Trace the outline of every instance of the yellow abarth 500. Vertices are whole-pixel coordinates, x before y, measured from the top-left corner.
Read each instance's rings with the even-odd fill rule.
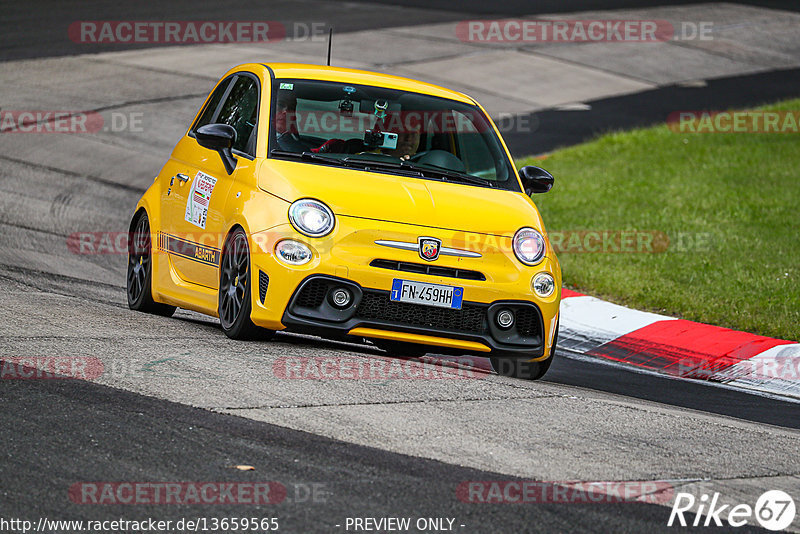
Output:
[[[418,356],[427,352],[486,355],[500,374],[535,379],[546,373],[555,352],[561,291],[561,269],[530,194],[549,191],[554,177],[536,166],[514,170],[511,156],[492,120],[472,98],[444,88],[404,78],[356,70],[295,64],[244,64],[229,71],[215,87],[157,177],[139,201],[130,228],[127,292],[130,309],[171,316],[176,306],[219,317],[223,331],[233,339],[264,338],[277,329],[331,337],[356,336],[392,353]]]

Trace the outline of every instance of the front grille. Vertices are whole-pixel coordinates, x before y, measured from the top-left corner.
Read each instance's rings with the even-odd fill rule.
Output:
[[[269,281],[269,276],[265,273],[259,269],[259,293],[260,303],[264,304],[268,287]]]
[[[304,285],[295,302],[296,306],[311,308],[317,308],[322,305],[328,290],[329,283],[323,279],[313,279]]]
[[[359,318],[370,320],[386,321],[394,324],[476,334],[484,333],[486,326],[486,307],[465,303],[461,310],[442,308],[417,304],[396,302],[390,300],[388,293],[381,293],[365,290],[355,315]]]
[[[536,337],[540,335],[539,317],[537,311],[530,307],[521,307],[516,312],[516,329],[518,334],[523,337]]]
[[[375,259],[370,264],[370,266],[387,269],[437,276],[473,280],[486,281],[485,277],[481,272],[470,270],[445,267],[437,265],[381,259]]]

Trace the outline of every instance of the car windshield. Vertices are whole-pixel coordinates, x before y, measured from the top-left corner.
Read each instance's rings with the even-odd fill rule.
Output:
[[[483,112],[476,106],[433,96],[380,87],[302,79],[279,79],[274,81],[271,121],[270,157],[304,160],[309,162],[400,174],[423,178],[480,186],[520,191],[515,172],[495,131]]]

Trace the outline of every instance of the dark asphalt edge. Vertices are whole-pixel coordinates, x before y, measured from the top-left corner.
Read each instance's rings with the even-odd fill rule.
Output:
[[[506,0],[500,3],[477,0],[463,0],[456,2],[449,0],[404,0],[403,4],[412,7],[450,11],[466,14],[470,13],[487,17],[496,16],[517,16],[583,12],[588,11],[633,9],[688,5],[707,2],[695,0],[537,0],[533,3],[529,0]],[[735,0],[734,3],[764,8],[800,11],[800,3],[783,0]],[[388,5],[398,4],[397,0],[361,0],[359,1]]]
[[[634,398],[677,408],[682,408],[703,414],[716,414],[747,422],[765,424],[788,429],[800,429],[800,402],[779,399],[729,387],[722,387],[706,381],[676,378],[653,373],[643,372],[621,365],[611,364],[601,360],[591,361],[587,359],[562,356],[553,362],[543,381],[613,394],[628,399]]]
[[[0,380],[0,421],[5,430],[0,437],[0,468],[4,474],[4,487],[0,495],[3,517],[30,517],[34,514],[63,519],[102,519],[154,517],[164,519],[196,515],[211,517],[254,512],[276,515],[294,524],[282,532],[338,531],[329,527],[348,516],[449,516],[466,525],[460,532],[551,531],[569,526],[572,531],[594,532],[599,524],[618,532],[665,531],[670,508],[650,503],[532,504],[471,504],[456,499],[457,484],[467,481],[511,481],[530,480],[349,443],[232,415],[222,414],[81,380]],[[270,506],[130,505],[78,505],[67,500],[67,487],[79,481],[200,481],[205,480],[302,482],[323,481],[333,494],[326,503],[286,503]],[[230,470],[231,457],[257,466],[253,473]]]
[[[295,29],[303,37],[312,23],[324,23],[326,34],[319,38],[320,62],[325,61],[327,31],[331,26],[334,30],[334,51],[337,33],[420,25],[460,20],[464,15],[427,6],[413,7],[402,4],[390,5],[358,1],[344,7],[334,0],[308,0],[301,2],[278,1],[270,5],[259,0],[237,0],[226,2],[198,2],[194,0],[174,0],[166,3],[159,0],[148,0],[133,2],[102,2],[98,0],[68,3],[51,0],[36,0],[27,4],[7,5],[5,21],[0,18],[0,62],[23,60],[66,57],[87,54],[151,49],[166,46],[162,43],[81,43],[70,40],[69,29],[71,23],[83,21],[259,21],[278,22],[284,25],[287,40],[295,37]],[[195,46],[191,44],[171,43],[167,46]],[[33,3],[39,3],[39,10],[28,10]],[[262,44],[243,42],[244,46]],[[295,23],[305,26],[296,29]]]
[[[503,138],[515,158],[551,152],[559,148],[580,144],[606,133],[664,124],[671,113],[678,111],[720,111],[755,107],[786,99],[800,97],[800,67],[747,75],[736,76],[707,80],[705,87],[686,87],[679,85],[671,85],[627,95],[594,100],[585,102],[592,109],[584,111],[572,111],[549,109],[518,115],[506,121],[509,125],[531,125],[533,131],[503,132]]]

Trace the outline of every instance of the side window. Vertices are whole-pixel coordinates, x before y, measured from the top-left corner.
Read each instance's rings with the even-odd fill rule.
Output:
[[[484,136],[492,135],[490,131],[485,131],[490,128],[490,124],[483,122],[476,124],[473,117],[455,112],[455,123],[459,125],[460,132],[457,137],[459,145],[459,152],[468,173],[479,176],[485,179],[495,181],[505,181],[507,177],[507,169],[498,162],[503,160],[503,155],[493,153],[491,149],[493,144],[487,141]]]
[[[194,126],[193,131],[202,126],[212,123],[219,104],[225,94],[227,89],[231,82],[232,78],[229,78],[218,85],[216,89],[209,100],[207,105]]]
[[[236,130],[237,134],[233,149],[249,154],[254,155],[255,142],[250,139],[257,121],[259,97],[257,82],[249,76],[238,76],[227,98],[220,109],[216,122],[230,125]]]

